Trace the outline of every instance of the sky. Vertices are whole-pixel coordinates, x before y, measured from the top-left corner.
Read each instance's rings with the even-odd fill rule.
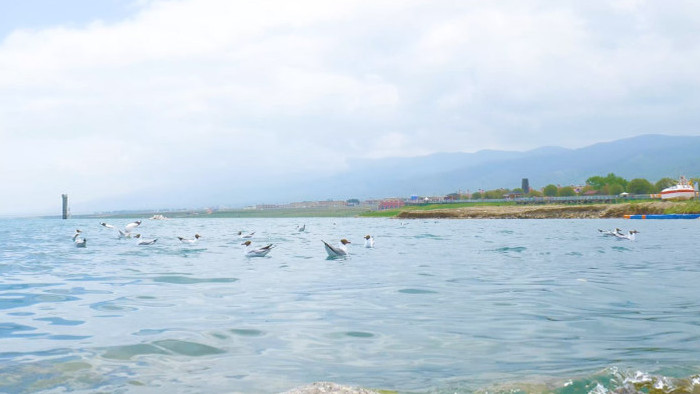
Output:
[[[588,1],[511,0],[494,1],[398,0],[272,0],[25,0],[0,0],[0,215],[56,213],[62,192],[70,195],[73,212],[140,208],[125,198],[196,184],[173,198],[149,199],[152,208],[178,208],[180,204],[210,204],[196,199],[200,187],[268,184],[308,176],[331,176],[346,170],[351,159],[417,156],[440,152],[475,152],[483,149],[528,150],[543,146],[574,148],[644,134],[699,135],[700,110],[700,3],[693,1],[596,0]]]

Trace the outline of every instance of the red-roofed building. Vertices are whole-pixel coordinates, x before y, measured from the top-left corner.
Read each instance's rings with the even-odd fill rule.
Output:
[[[380,202],[378,208],[379,210],[394,209],[400,208],[404,206],[405,204],[403,200],[399,199],[385,199]]]

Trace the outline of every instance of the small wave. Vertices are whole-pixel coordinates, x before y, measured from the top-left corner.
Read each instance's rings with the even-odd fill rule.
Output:
[[[418,289],[409,288],[407,289],[403,289],[399,290],[400,293],[409,294],[437,294],[438,292],[430,290]]]
[[[132,335],[142,336],[155,335],[168,331],[167,329],[142,329],[137,332]]]
[[[349,337],[360,338],[369,338],[374,337],[374,334],[366,332],[356,331],[347,331],[349,332],[345,332],[345,335]]]
[[[225,351],[221,349],[207,345],[194,342],[179,340],[163,340],[154,342],[154,344],[162,348],[166,349],[175,354],[195,357],[225,353]]]
[[[229,331],[236,335],[243,336],[262,336],[266,333],[265,332],[260,330],[254,329],[232,329]]]
[[[326,337],[336,340],[346,340],[349,338],[354,338],[363,339],[374,338],[376,335],[370,332],[360,331],[342,331],[340,332],[334,332],[326,334]]]
[[[86,336],[66,335],[51,335],[47,337],[48,339],[57,340],[81,340],[93,337],[91,336]]]
[[[169,339],[148,343],[116,346],[105,349],[102,357],[109,359],[124,360],[129,360],[135,357],[149,355],[180,355],[194,357],[204,356],[225,353],[225,351],[221,349],[200,343],[181,340]]]
[[[138,344],[132,345],[117,346],[107,349],[101,356],[108,359],[123,360],[129,360],[134,357],[143,355],[156,354],[167,354],[166,351],[156,346],[149,344]]]
[[[34,327],[12,323],[0,323],[0,338],[22,337],[35,336],[40,336],[44,334],[28,333],[37,329]]]
[[[686,377],[673,377],[634,370],[621,370],[615,367],[610,367],[599,373],[571,379],[547,379],[540,381],[533,381],[499,384],[495,386],[476,390],[477,393],[545,393],[570,394],[587,393],[591,394],[616,393],[627,393],[631,394],[644,393],[662,394],[671,393],[697,393],[700,389],[700,375],[696,373]]]
[[[514,253],[521,253],[527,250],[527,248],[525,247],[520,246],[516,247],[503,247],[492,250],[495,252],[504,253],[516,252]]]
[[[77,297],[58,295],[48,294],[35,294],[13,293],[4,293],[0,299],[0,310],[24,307],[40,303],[65,302],[79,300]]]
[[[74,326],[80,325],[85,323],[85,321],[79,320],[68,320],[58,317],[52,317],[48,318],[38,318],[33,320],[42,321],[46,321],[50,323],[51,325]]]
[[[444,239],[440,236],[428,233],[424,233],[422,234],[418,234],[410,238],[419,239]]]
[[[619,246],[613,246],[610,248],[616,251],[621,252],[631,251],[631,249],[625,247]]]
[[[124,300],[114,300],[112,301],[108,301],[100,302],[90,305],[92,309],[104,312],[108,312],[125,311],[127,312],[132,311],[136,311],[139,309],[134,307],[125,305],[118,304]]]
[[[238,281],[238,278],[195,278],[183,276],[159,276],[151,279],[155,282],[167,283],[178,284],[187,284],[210,283],[232,283]]]

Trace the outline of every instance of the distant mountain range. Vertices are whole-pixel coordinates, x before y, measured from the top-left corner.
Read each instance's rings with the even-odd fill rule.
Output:
[[[569,149],[558,147],[545,147],[523,152],[485,150],[473,153],[438,153],[421,157],[363,160],[352,163],[348,171],[338,176],[298,185],[306,192],[306,199],[332,198],[337,199],[352,197],[361,199],[396,196],[423,195],[442,195],[458,191],[505,188],[513,189],[521,186],[521,179],[528,178],[531,187],[538,189],[550,184],[570,185],[575,184],[584,184],[589,177],[599,175],[604,176],[611,172],[626,179],[643,178],[653,182],[664,177],[678,178],[681,174],[690,177],[700,175],[700,136],[689,136],[644,135],[637,137],[596,144],[578,149]]]
[[[531,189],[540,189],[548,184],[581,185],[591,176],[604,176],[611,172],[626,179],[645,178],[652,182],[664,177],[700,177],[700,136],[643,135],[637,137],[596,144],[578,149],[569,149],[558,147],[544,147],[524,152],[485,150],[473,153],[438,153],[425,156],[352,161],[347,171],[331,177],[321,178],[309,177],[262,183],[244,183],[237,181],[235,172],[229,178],[203,179],[197,184],[181,184],[174,190],[146,190],[135,196],[117,197],[111,201],[94,201],[88,209],[100,210],[110,206],[125,209],[194,208],[224,206],[235,208],[258,203],[282,203],[301,201],[361,199],[374,199],[415,195],[426,196],[444,195],[459,191],[471,191],[521,187],[522,178],[528,178]],[[173,203],[173,196],[177,196],[177,202]]]

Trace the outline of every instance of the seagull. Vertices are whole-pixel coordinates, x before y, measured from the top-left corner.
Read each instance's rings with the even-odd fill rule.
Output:
[[[135,238],[139,238],[140,236],[140,234],[133,234],[133,236],[131,232],[124,232],[118,229],[117,228],[118,234],[118,238],[130,238],[134,237]]]
[[[298,232],[304,232],[305,230],[305,224],[301,226],[300,226],[297,228]]]
[[[341,239],[338,246],[334,247],[323,241],[325,249],[331,259],[332,258],[343,257],[348,256],[348,250],[346,245],[352,243],[346,239]]]
[[[116,228],[112,225],[104,222],[102,222],[99,224],[106,228],[113,229],[114,229]]]
[[[76,247],[86,248],[86,238],[83,238],[79,237],[82,232],[81,230],[77,229],[76,228],[76,232],[72,238]]]
[[[273,244],[269,244],[263,247],[259,248],[253,248],[249,245],[251,245],[251,240],[246,241],[241,244],[246,246],[246,257],[263,257],[267,255],[271,251],[274,246]]]
[[[365,239],[365,243],[364,244],[365,248],[373,248],[374,246],[374,239],[371,235],[367,235],[363,238]]]
[[[138,239],[137,245],[152,245],[156,243],[157,239],[141,239],[141,235],[140,234],[136,234],[134,237]]]
[[[141,224],[141,222],[142,221],[138,220],[137,221],[130,223],[125,226],[125,233],[130,233],[130,232]]]
[[[619,239],[624,239],[632,241],[636,240],[635,239],[635,234],[639,232],[636,230],[630,230],[628,234],[627,235],[623,234],[615,234],[615,236]]]
[[[180,241],[181,243],[188,244],[192,244],[196,243],[201,236],[199,234],[195,234],[194,238],[192,239],[188,239],[181,237],[177,237]]]
[[[125,227],[124,231],[117,229],[118,233],[118,237],[119,239],[124,238],[132,238],[132,236],[137,238],[141,235],[137,234],[132,235],[132,230],[139,226],[141,224],[141,220],[127,224]],[[101,223],[104,227],[109,228],[114,228],[114,226],[105,223]]]
[[[622,232],[622,230],[618,228],[613,229],[615,230],[604,230],[598,229],[599,232],[606,236],[615,236],[624,235]]]
[[[243,234],[243,232],[241,231],[239,231],[238,234],[240,238],[244,239],[248,239],[252,238],[255,233],[256,232],[253,232],[249,234]]]

